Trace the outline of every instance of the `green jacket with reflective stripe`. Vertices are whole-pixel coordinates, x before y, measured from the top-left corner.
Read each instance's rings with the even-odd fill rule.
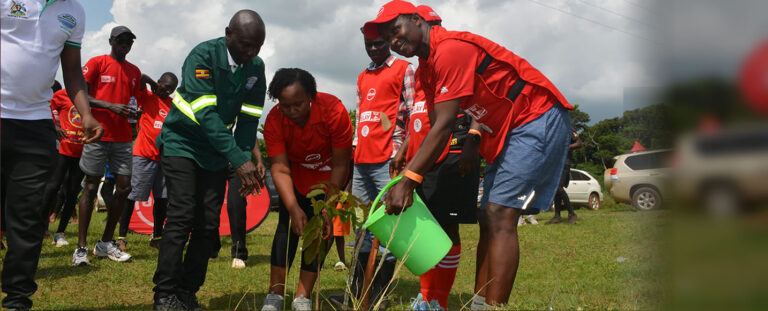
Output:
[[[173,105],[164,123],[161,133],[156,140],[156,144],[164,156],[179,156],[193,159],[203,168],[209,170],[218,170],[225,167],[229,161],[236,169],[251,158],[251,150],[256,142],[256,134],[264,103],[266,90],[265,67],[261,58],[256,57],[241,67],[239,77],[232,72],[229,64],[225,37],[199,43],[188,55],[183,65],[180,85],[173,96]]]

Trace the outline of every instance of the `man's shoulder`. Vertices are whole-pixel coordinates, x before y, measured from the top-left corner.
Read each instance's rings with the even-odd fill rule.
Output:
[[[126,68],[131,71],[135,74],[137,73],[140,77],[141,73],[139,67],[132,63],[126,60]]]
[[[202,55],[209,54],[217,49],[222,43],[225,47],[225,41],[224,37],[220,37],[201,42],[194,47],[190,52],[189,57]]]
[[[81,3],[77,0],[69,0],[67,1],[57,1],[53,3],[47,8],[44,10],[56,10],[57,12],[55,16],[61,19],[62,18],[61,14],[69,14],[73,17],[79,22],[81,20],[85,17],[85,11]]]

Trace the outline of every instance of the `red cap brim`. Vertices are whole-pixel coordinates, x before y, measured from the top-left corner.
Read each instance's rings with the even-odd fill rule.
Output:
[[[378,38],[380,36],[377,25],[388,22],[396,18],[402,14],[412,14],[417,13],[416,7],[410,2],[398,0],[393,0],[382,6],[376,18],[375,19],[365,23],[363,27],[363,32],[364,36],[370,39]]]

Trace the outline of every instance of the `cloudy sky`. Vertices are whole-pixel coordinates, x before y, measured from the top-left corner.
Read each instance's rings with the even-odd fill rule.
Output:
[[[256,1],[234,0],[205,1],[199,0],[81,0],[87,12],[87,31],[83,44],[83,63],[90,57],[109,53],[108,36],[110,29],[117,25],[127,25],[138,37],[127,59],[154,78],[167,70],[179,74],[184,58],[198,42],[224,35],[224,29],[233,13],[242,8],[252,9],[260,13],[266,23],[267,37],[260,55],[265,60],[268,81],[277,69],[284,67],[300,67],[309,71],[317,78],[319,90],[337,95],[349,109],[355,106],[355,86],[357,74],[369,63],[359,29],[365,21],[373,19],[384,0],[264,0]],[[423,0],[417,3],[431,5],[443,18],[443,25],[449,29],[470,31],[490,38],[530,61],[554,82],[572,104],[577,104],[592,117],[593,122],[618,115],[633,105],[625,105],[625,90],[656,86],[658,80],[652,78],[654,50],[659,50],[661,37],[652,35],[661,27],[655,20],[662,8],[641,0],[521,0],[501,1],[491,0],[437,1]],[[274,103],[266,102],[267,110]],[[697,11],[690,14],[708,14]]]

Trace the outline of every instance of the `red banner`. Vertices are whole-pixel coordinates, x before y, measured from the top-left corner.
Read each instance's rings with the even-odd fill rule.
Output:
[[[260,195],[251,195],[247,197],[246,216],[246,233],[256,229],[266,217],[269,210],[269,195],[265,186],[262,190]],[[154,221],[153,212],[154,199],[151,194],[149,200],[144,202],[137,202],[134,206],[132,217],[129,225],[129,229],[134,232],[147,235],[153,232]],[[219,232],[221,236],[230,235],[230,230],[226,199],[225,199],[221,210]]]

